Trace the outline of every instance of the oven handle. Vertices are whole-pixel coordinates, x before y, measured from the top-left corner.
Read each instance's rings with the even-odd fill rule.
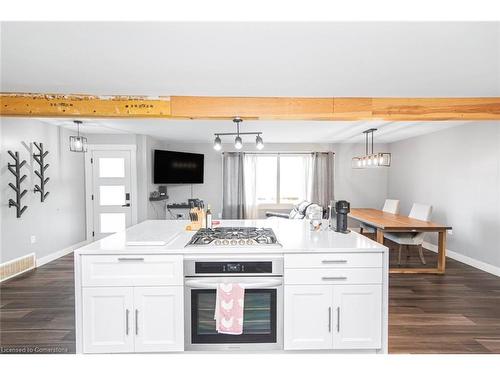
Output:
[[[185,280],[185,286],[193,288],[198,288],[217,289],[219,284],[230,280],[225,279],[227,280],[223,280],[208,282],[205,280]],[[253,289],[275,287],[282,285],[282,279],[276,280],[271,280],[263,282],[257,282],[253,283],[249,282],[236,282],[246,289]]]

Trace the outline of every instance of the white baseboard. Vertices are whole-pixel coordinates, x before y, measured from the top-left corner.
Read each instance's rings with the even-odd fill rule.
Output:
[[[456,252],[446,249],[446,256],[450,258],[473,267],[489,273],[500,277],[500,268],[481,261],[477,260]],[[437,245],[432,244],[424,241],[423,247],[427,249],[437,253],[438,249]]]
[[[43,257],[36,260],[36,267],[39,267],[52,261],[70,253],[79,248],[89,243],[91,241],[85,240],[83,241],[78,243],[70,246],[61,250],[55,252]]]

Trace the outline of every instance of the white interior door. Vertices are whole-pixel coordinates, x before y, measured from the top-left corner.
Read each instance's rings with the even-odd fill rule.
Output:
[[[381,285],[334,285],[334,292],[335,320],[335,328],[333,337],[334,345],[334,349],[379,349],[382,345],[382,316],[382,289]]]
[[[184,334],[183,286],[173,286],[171,287],[134,287],[134,300],[135,308],[134,312],[135,326],[135,352],[183,351],[184,347]]]
[[[83,349],[84,353],[103,353],[134,352],[134,336],[133,329],[134,325],[133,306],[133,289],[129,287],[100,287],[98,288],[83,288]]]
[[[132,150],[91,150],[92,182],[92,196],[93,238],[97,240],[107,235],[123,230],[133,224],[133,202],[135,202],[132,174],[134,168],[132,154]]]

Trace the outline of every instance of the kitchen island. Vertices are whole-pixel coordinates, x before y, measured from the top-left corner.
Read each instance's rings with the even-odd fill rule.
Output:
[[[220,227],[272,228],[279,245],[231,243],[206,246],[186,246],[196,232],[184,231],[187,221],[150,220],[146,221],[83,247],[75,251],[76,335],[76,348],[78,353],[147,352],[165,352],[191,350],[321,350],[327,352],[387,353],[388,301],[388,248],[355,232],[344,234],[328,230],[311,232],[307,221],[278,219],[274,220],[223,220]],[[220,283],[236,282],[245,287],[244,333],[240,336],[216,334],[213,330],[213,316],[216,286]]]

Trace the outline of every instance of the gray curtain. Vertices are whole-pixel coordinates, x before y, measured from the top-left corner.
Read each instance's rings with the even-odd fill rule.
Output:
[[[309,199],[312,203],[316,203],[326,209],[330,203],[330,201],[334,199],[334,152],[319,152],[312,154],[312,159],[309,180]]]
[[[244,157],[243,153],[223,153],[223,200],[222,219],[243,219],[245,216],[245,205],[243,161],[244,161]]]

